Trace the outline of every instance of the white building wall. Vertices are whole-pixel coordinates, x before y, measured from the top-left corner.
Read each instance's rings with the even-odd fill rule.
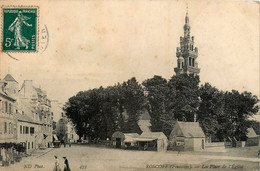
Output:
[[[194,151],[201,150],[203,150],[205,148],[205,138],[194,138]],[[203,140],[204,142],[202,142]]]

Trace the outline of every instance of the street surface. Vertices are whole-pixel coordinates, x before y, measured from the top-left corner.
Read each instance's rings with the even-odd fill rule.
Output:
[[[21,162],[7,167],[0,167],[0,170],[27,170],[32,171],[36,170],[43,171],[53,171],[55,161],[54,159],[54,155],[58,155],[59,163],[63,171],[64,161],[62,157],[66,156],[69,162],[72,171],[81,170],[91,171],[102,170],[128,170],[126,171],[135,170],[160,170],[164,171],[169,170],[186,170],[191,168],[191,170],[258,170],[260,167],[260,158],[256,157],[255,147],[249,154],[249,156],[243,157],[243,150],[251,151],[250,149],[242,148],[238,151],[240,149],[232,149],[228,150],[222,149],[214,149],[217,151],[212,153],[212,149],[201,152],[181,152],[181,154],[177,156],[177,152],[173,151],[163,152],[141,151],[137,151],[90,146],[86,145],[72,145],[72,147],[47,149],[42,151],[40,150],[34,153],[29,157],[23,158]]]

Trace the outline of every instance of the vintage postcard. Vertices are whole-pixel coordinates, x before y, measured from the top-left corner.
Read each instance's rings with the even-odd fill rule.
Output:
[[[0,170],[39,171],[143,171],[196,170],[223,171],[243,170],[256,171],[260,170],[260,129],[259,40],[259,1],[160,0],[142,0],[138,1],[124,0],[70,0],[22,0],[18,1],[2,0],[0,11],[1,46],[0,51]]]

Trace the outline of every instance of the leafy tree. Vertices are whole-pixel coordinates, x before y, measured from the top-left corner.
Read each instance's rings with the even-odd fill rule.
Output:
[[[223,109],[224,105],[224,100],[223,102],[224,97],[223,92],[219,91],[217,88],[213,87],[208,83],[203,84],[205,85],[201,85],[200,90],[199,88],[200,94],[200,105],[197,114],[197,120],[200,124],[203,130],[207,137],[213,137],[214,138],[217,133],[220,129],[221,127],[219,123],[219,122],[222,123],[222,119],[224,118],[224,113]],[[221,134],[220,137],[217,138],[221,138]]]
[[[172,129],[176,120],[183,121],[193,121],[195,112],[196,112],[199,105],[199,101],[198,97],[199,93],[198,88],[199,81],[199,77],[192,75],[183,74],[174,76],[168,81],[159,76],[155,76],[151,79],[145,80],[143,84],[147,93],[148,107],[150,116],[151,114],[151,119],[152,131],[162,131],[168,136]]]
[[[136,80],[134,77],[123,83],[122,86],[122,96],[123,96],[122,100],[123,108],[126,110],[127,114],[127,120],[125,128],[125,131],[135,133],[133,132],[141,133],[141,131],[138,125],[138,123],[139,117],[145,105],[145,99],[144,92],[141,86]]]
[[[185,74],[181,74],[179,75],[173,76],[169,81],[169,90],[171,93],[174,92],[170,98],[171,102],[170,108],[172,109],[172,113],[175,119],[181,121],[186,121],[190,122],[194,121],[194,115],[197,111],[197,109],[199,106],[199,83],[200,81],[199,76],[189,75]]]
[[[111,136],[117,130],[127,132],[141,132],[137,124],[140,112],[143,108],[145,100],[142,87],[138,83],[134,77],[126,82],[105,88],[101,87],[99,88],[77,93],[76,95],[70,98],[64,107],[64,110],[66,114],[72,121],[76,128],[77,132],[80,137],[88,137],[92,139],[105,139]]]
[[[145,80],[142,84],[143,84],[145,92],[146,92],[146,97],[148,102],[146,107],[150,116],[151,116],[150,123],[151,121],[151,129],[153,132],[164,131],[165,133],[164,127],[166,123],[164,122],[169,121],[169,118],[165,119],[166,113],[166,106],[168,101],[167,100],[167,95],[168,91],[167,80],[163,78],[160,76],[154,76],[153,78]]]
[[[258,102],[258,98],[250,93],[248,92],[239,93],[238,91],[234,90],[230,91],[232,92],[227,92],[224,94],[225,106],[224,105],[225,120],[226,122],[220,124],[226,129],[223,132],[224,138],[229,137],[227,136],[234,137],[238,137],[236,138],[241,139],[246,136],[247,130],[247,128],[251,126],[248,120],[249,118],[250,117],[257,113],[259,108],[257,104]]]

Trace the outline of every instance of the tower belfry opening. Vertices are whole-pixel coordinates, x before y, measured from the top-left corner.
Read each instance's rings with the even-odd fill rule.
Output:
[[[184,34],[183,38],[181,35],[180,40],[180,47],[177,47],[176,50],[177,63],[177,67],[174,68],[176,75],[183,74],[189,74],[198,75],[200,71],[200,68],[198,68],[198,64],[196,60],[198,56],[198,48],[194,46],[195,41],[194,40],[194,36],[190,37],[190,27],[191,29],[189,22],[188,7],[187,7],[185,19],[184,30]]]

